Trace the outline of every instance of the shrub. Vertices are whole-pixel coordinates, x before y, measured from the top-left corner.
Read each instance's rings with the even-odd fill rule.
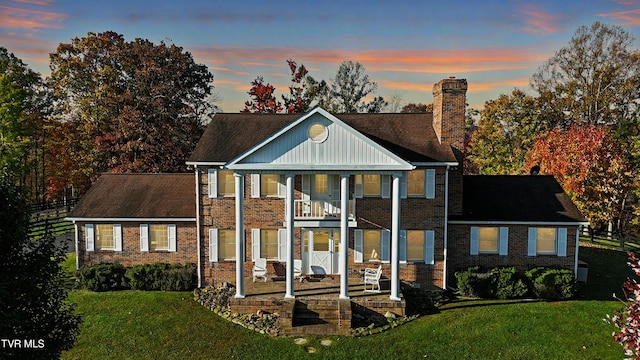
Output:
[[[515,267],[505,267],[503,268],[496,268],[491,270],[488,274],[486,280],[488,283],[486,287],[489,297],[495,297],[499,299],[507,299],[524,297],[528,292],[528,287],[522,279],[516,272]]]
[[[576,293],[576,285],[573,273],[571,270],[562,268],[534,268],[525,273],[531,284],[532,290],[538,298],[547,299],[569,299]]]
[[[80,280],[83,287],[96,292],[116,290],[122,289],[126,287],[125,278],[125,269],[121,264],[101,263],[80,270]]]
[[[481,296],[478,292],[478,278],[476,275],[480,269],[477,267],[470,267],[468,269],[456,272],[455,275],[457,282],[457,287],[460,292],[461,293],[468,296]]]
[[[182,291],[191,290],[196,287],[196,268],[194,264],[188,264],[182,265],[178,264],[158,263],[133,266],[134,267],[126,271],[126,277],[131,288],[135,290],[152,290],[175,291]]]

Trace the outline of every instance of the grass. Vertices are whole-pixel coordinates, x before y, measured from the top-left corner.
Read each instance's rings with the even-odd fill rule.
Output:
[[[610,337],[614,327],[603,322],[605,316],[622,307],[620,302],[612,299],[612,292],[620,292],[622,282],[632,273],[626,263],[626,254],[618,251],[592,248],[582,248],[580,257],[589,263],[589,282],[581,288],[575,300],[556,302],[532,301],[461,300],[444,305],[437,314],[425,316],[387,332],[361,338],[330,336],[323,337],[313,336],[305,337],[307,344],[297,345],[294,338],[273,338],[250,331],[220,318],[194,301],[191,293],[147,292],[130,291],[99,293],[76,291],[70,292],[70,300],[78,304],[77,310],[84,318],[81,334],[75,347],[62,355],[62,359],[100,359],[104,358],[135,359],[185,358],[194,359],[299,359],[313,358],[334,359],[378,359],[387,358],[414,359],[419,358],[442,359],[619,359],[624,357],[622,348]],[[321,340],[331,340],[331,345],[322,345]],[[315,353],[309,354],[309,348],[315,349]]]

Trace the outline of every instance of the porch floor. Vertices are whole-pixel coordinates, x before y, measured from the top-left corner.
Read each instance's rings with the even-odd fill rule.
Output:
[[[351,331],[352,325],[356,326],[358,321],[354,321],[353,314],[359,314],[358,318],[384,320],[384,315],[389,311],[400,316],[405,315],[405,303],[404,299],[397,301],[390,299],[390,279],[380,279],[381,290],[379,293],[365,292],[362,278],[349,278],[348,299],[339,299],[340,289],[340,276],[333,276],[312,277],[303,281],[295,280],[294,285],[294,293],[295,299],[285,299],[286,283],[283,278],[270,278],[265,282],[261,280],[252,283],[251,278],[245,279],[245,299],[232,299],[230,306],[232,310],[241,313],[255,313],[259,311],[279,314],[281,334],[286,335],[348,335]]]

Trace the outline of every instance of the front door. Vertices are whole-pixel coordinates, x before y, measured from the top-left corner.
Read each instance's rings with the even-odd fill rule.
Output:
[[[338,273],[339,255],[339,244],[340,242],[338,229],[312,229],[314,230],[305,229],[303,232],[303,251],[302,255],[303,265],[303,269],[304,273],[321,275]]]

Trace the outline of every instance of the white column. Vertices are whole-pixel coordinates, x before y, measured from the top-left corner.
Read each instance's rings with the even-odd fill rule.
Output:
[[[245,249],[243,207],[244,189],[244,175],[236,173],[234,173],[235,181],[235,207],[236,229],[235,239],[236,243],[235,246],[236,254],[236,291],[235,298],[245,298],[244,287],[244,271]]]
[[[294,254],[294,184],[295,174],[286,174],[286,186],[285,209],[287,242],[286,251],[286,259],[287,263],[286,268],[286,289],[285,298],[295,298],[294,291],[294,274],[293,270]]]
[[[391,289],[390,300],[400,300],[399,291],[399,243],[400,209],[400,182],[403,174],[393,174],[392,187],[392,208],[391,249]]]
[[[340,174],[340,189],[341,205],[340,216],[340,235],[339,258],[340,290],[339,299],[349,299],[348,288],[348,245],[349,241],[348,234],[349,206],[348,188],[349,186],[349,174]]]

